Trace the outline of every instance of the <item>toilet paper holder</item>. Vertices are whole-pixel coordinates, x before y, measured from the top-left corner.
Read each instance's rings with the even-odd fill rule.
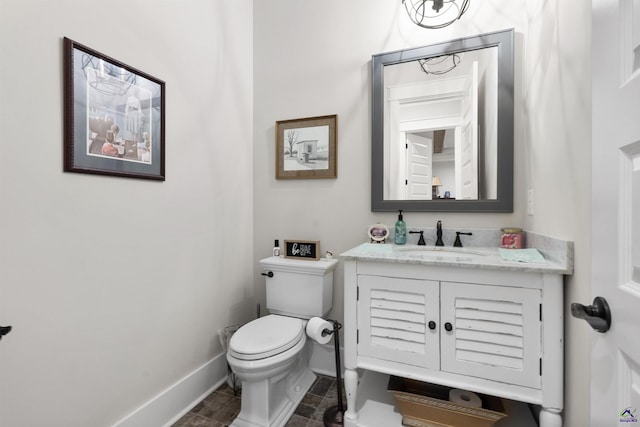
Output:
[[[332,334],[342,328],[342,325],[338,322],[334,320],[328,319],[327,320],[327,321],[332,322],[334,327],[334,330],[324,329],[323,330],[321,334],[324,337]]]
[[[336,368],[336,376],[337,394],[338,402],[337,406],[332,406],[326,409],[323,416],[324,425],[327,427],[342,426],[343,422],[344,410],[342,392],[342,386],[339,344],[339,335],[338,331],[342,328],[342,324],[335,320],[327,319],[327,321],[333,323],[333,330],[323,329],[321,336],[334,335],[334,348]]]

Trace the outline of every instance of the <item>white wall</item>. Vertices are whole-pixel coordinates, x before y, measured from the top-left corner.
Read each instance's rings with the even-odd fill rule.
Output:
[[[524,149],[525,188],[534,190],[534,215],[526,217],[526,228],[575,242],[575,267],[573,275],[565,283],[565,398],[566,427],[589,426],[589,397],[590,335],[594,333],[584,322],[573,318],[570,313],[570,302],[591,303],[590,278],[591,240],[591,51],[591,2],[557,0],[542,2],[528,0],[527,13],[530,17],[528,35],[522,47],[525,52],[522,77],[524,114],[522,125],[516,128],[521,130]]]
[[[0,324],[15,328],[0,344],[0,425],[9,427],[56,426],[65,427],[108,426],[223,352],[216,331],[222,327],[254,316],[252,262],[253,207],[252,192],[252,1],[248,0],[56,0],[0,0],[0,301]],[[62,39],[67,37],[166,81],[166,182],[63,173]]]
[[[421,29],[410,23],[400,1],[378,0],[271,0],[254,2],[254,220],[256,260],[269,255],[274,238],[321,240],[322,248],[339,253],[365,241],[367,226],[378,221],[393,225],[397,214],[370,212],[370,139],[370,59],[372,54],[435,43],[449,39],[512,28],[516,30],[515,151],[515,205],[513,214],[405,213],[404,218],[408,226],[434,226],[439,218],[446,228],[522,226],[529,230],[576,242],[576,268],[574,277],[568,280],[566,306],[572,301],[589,301],[589,285],[590,127],[590,3],[579,0],[498,0],[490,2],[474,1],[464,19],[449,27],[436,31]],[[275,121],[338,113],[338,179],[275,181]],[[565,426],[588,425],[584,409],[588,404],[588,328],[571,318],[566,309],[567,341]],[[342,270],[338,267],[332,317],[342,320]],[[535,216],[526,216],[526,191],[533,187],[535,196]],[[255,293],[264,297],[263,284],[256,267]]]

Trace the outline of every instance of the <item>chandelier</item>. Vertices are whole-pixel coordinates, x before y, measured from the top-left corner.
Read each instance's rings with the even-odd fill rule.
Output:
[[[401,0],[412,22],[421,27],[432,29],[437,29],[445,27],[457,20],[466,12],[469,6],[470,0]]]

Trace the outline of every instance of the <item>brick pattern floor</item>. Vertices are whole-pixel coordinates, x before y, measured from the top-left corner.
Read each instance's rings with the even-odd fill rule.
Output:
[[[241,401],[240,392],[235,396],[232,388],[225,383],[199,403],[176,423],[172,427],[227,427],[239,413]],[[325,410],[329,407],[337,405],[337,400],[336,378],[322,375],[318,375],[316,380],[297,408],[285,427],[323,427],[323,417]],[[347,403],[343,391],[343,405]]]

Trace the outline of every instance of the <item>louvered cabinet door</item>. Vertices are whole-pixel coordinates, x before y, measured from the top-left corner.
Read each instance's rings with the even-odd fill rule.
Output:
[[[439,369],[439,327],[430,330],[429,322],[434,322],[430,326],[439,325],[439,283],[435,281],[360,275],[358,279],[359,294],[358,305],[358,355],[435,369]]]
[[[541,387],[541,324],[540,315],[541,291],[537,289],[441,282],[441,339],[442,371],[454,373],[536,388]],[[451,326],[451,330],[446,326],[448,322]]]

